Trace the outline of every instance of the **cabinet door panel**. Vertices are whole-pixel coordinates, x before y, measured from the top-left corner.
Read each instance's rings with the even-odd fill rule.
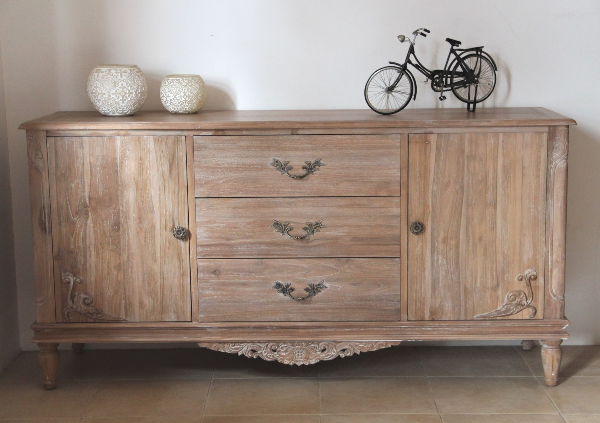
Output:
[[[49,138],[51,191],[57,310],[57,321],[91,322],[104,321],[190,321],[191,316],[189,242],[175,239],[172,232],[175,226],[188,226],[187,182],[185,137],[171,136],[161,137],[141,136],[137,137],[77,137]]]
[[[409,174],[408,223],[419,221],[425,223],[425,231],[419,235],[409,233],[408,254],[409,320],[467,320],[476,318],[528,318],[532,313],[532,307],[516,312],[523,307],[510,307],[517,300],[527,301],[532,297],[531,305],[537,309],[536,318],[543,318],[544,257],[545,247],[546,133],[471,133],[467,134],[422,134],[409,136]],[[537,279],[532,281],[532,293],[528,291],[526,278],[518,278],[529,269],[536,269]],[[517,298],[507,298],[507,294],[512,291]],[[485,314],[500,309],[495,315]]]

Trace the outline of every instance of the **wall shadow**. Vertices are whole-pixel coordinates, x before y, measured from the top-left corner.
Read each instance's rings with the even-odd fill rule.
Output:
[[[235,100],[230,89],[226,85],[222,84],[206,83],[207,95],[206,102],[203,108],[205,110],[237,110]]]

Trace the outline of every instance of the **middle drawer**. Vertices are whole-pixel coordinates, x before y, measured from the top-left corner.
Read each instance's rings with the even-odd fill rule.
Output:
[[[311,197],[298,199],[290,198],[196,198],[197,258],[245,258],[330,257],[400,257],[400,197]]]

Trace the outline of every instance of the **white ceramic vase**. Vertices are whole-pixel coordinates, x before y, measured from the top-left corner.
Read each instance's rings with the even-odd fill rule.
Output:
[[[202,108],[206,100],[206,88],[203,79],[198,75],[169,75],[165,77],[161,84],[160,91],[160,96],[162,103],[167,110],[172,113],[195,113]]]
[[[143,73],[138,66],[132,65],[100,65],[93,69],[89,76],[88,80],[87,89],[88,95],[95,108],[101,113],[108,116],[123,116],[130,115],[138,111],[142,106],[147,96],[147,85],[145,77]]]

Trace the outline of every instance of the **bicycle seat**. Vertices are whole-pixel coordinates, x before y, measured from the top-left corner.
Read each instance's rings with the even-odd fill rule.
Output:
[[[446,38],[446,41],[452,45],[453,47],[457,47],[461,45],[461,42],[450,38]]]

